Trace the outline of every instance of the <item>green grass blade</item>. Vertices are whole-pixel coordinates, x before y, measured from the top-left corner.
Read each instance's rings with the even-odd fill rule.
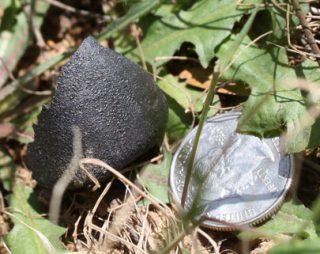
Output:
[[[244,26],[239,33],[231,46],[226,54],[226,56],[220,61],[219,66],[220,72],[224,72],[223,71],[227,66],[230,62],[238,50],[240,46],[241,43],[244,39],[248,33],[258,12],[261,1],[258,1],[256,4],[256,8],[255,8],[247,21]]]
[[[14,81],[13,81],[2,89],[1,91],[0,89],[0,101],[4,100],[7,96],[11,94],[21,86],[26,84],[30,82],[36,77],[40,75],[45,71],[52,68],[58,63],[62,61],[71,55],[71,52],[61,54],[57,55],[45,62],[32,69],[32,70],[25,75]],[[1,103],[0,106],[0,113],[2,112],[1,107]],[[26,93],[21,91],[21,95]]]
[[[215,88],[219,77],[219,73],[214,73],[214,76],[208,92],[207,98],[206,98],[201,116],[193,145],[192,148],[189,161],[187,167],[184,185],[181,202],[182,206],[184,207],[191,178],[193,169],[193,166],[202,130],[205,121],[207,117],[208,112],[215,93]],[[230,52],[225,59],[225,62],[220,65],[219,68],[222,71],[232,58],[237,51],[242,41],[245,37],[249,31],[252,24],[258,11],[258,3],[257,6],[244,26],[239,34],[237,39],[230,49]]]

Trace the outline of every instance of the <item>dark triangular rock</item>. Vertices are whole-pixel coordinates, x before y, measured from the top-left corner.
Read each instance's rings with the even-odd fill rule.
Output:
[[[26,161],[28,167],[33,171],[33,176],[39,184],[49,188],[53,187],[68,165],[72,157],[72,142],[73,138],[72,127],[79,126],[82,136],[83,156],[103,160],[116,169],[122,169],[155,146],[159,145],[162,141],[167,120],[168,110],[165,97],[155,84],[150,75],[137,65],[113,51],[103,47],[89,36],[81,45],[68,62],[62,69],[58,82],[57,91],[50,107],[44,107],[35,126],[35,141],[29,145]],[[70,187],[89,187],[91,182],[82,171],[78,170],[77,175]],[[94,174],[100,182],[105,182],[111,175],[101,168],[93,168]]]

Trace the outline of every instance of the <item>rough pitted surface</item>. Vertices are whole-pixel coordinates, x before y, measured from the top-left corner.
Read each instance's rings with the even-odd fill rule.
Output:
[[[62,69],[58,82],[57,91],[50,107],[44,106],[38,118],[38,123],[34,126],[35,134],[35,141],[29,145],[26,161],[28,167],[32,170],[34,178],[44,187],[52,188],[67,167],[72,157],[72,145],[73,141],[72,126],[79,126],[82,135],[83,157],[96,158],[104,161],[118,170],[122,169],[152,148],[160,144],[164,135],[168,114],[168,109],[165,97],[149,75],[139,66],[111,50],[103,47],[89,36],[81,45],[68,62]],[[70,186],[71,188],[90,187],[92,183],[81,170],[78,170],[76,176]],[[97,166],[91,169],[100,182],[105,182],[111,175]]]

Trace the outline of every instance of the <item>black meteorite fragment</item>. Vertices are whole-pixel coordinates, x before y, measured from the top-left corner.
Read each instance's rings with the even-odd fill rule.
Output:
[[[165,97],[149,75],[139,66],[111,50],[103,47],[89,36],[81,45],[68,62],[62,69],[58,82],[57,91],[50,107],[44,106],[38,118],[38,123],[34,126],[35,134],[35,141],[29,145],[26,160],[27,166],[32,170],[34,178],[44,187],[52,188],[67,167],[72,157],[72,144],[73,138],[72,127],[79,126],[82,135],[83,157],[96,158],[104,161],[116,169],[122,169],[152,148],[159,145],[162,141],[164,135],[168,113],[168,109]],[[76,176],[70,186],[71,188],[90,187],[92,183],[82,170],[78,170]],[[92,170],[96,178],[101,182],[105,182],[111,175],[104,170],[95,166]]]

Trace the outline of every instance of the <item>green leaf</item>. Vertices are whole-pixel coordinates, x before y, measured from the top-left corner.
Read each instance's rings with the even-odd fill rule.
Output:
[[[31,96],[19,103],[19,106],[11,111],[7,111],[2,115],[0,115],[0,121],[6,123],[10,121],[7,125],[12,125],[13,130],[8,136],[8,132],[4,137],[5,137],[19,141],[21,143],[25,144],[29,143],[33,141],[34,134],[33,125],[36,123],[38,114],[40,113],[43,105],[49,102],[49,96]]]
[[[213,57],[215,48],[230,34],[234,23],[240,19],[242,15],[242,11],[238,10],[236,5],[236,1],[230,0],[219,1],[203,0],[198,2],[187,11],[182,10],[176,14],[172,14],[166,17],[156,20],[148,29],[145,33],[144,39],[142,43],[142,47],[144,54],[146,60],[158,67],[170,59],[156,61],[156,57],[165,57],[172,56],[176,50],[180,47],[183,42],[190,42],[194,44],[197,55],[198,54],[201,64],[206,68]]]
[[[200,90],[194,89],[188,86],[186,82],[181,82],[175,77],[170,74],[168,74],[158,81],[158,85],[166,95],[169,106],[169,118],[167,126],[167,133],[170,143],[174,143],[178,141],[190,130],[193,118],[191,111],[192,112],[197,113],[201,111],[203,107],[203,102],[205,98],[206,94]],[[216,101],[215,105],[211,108],[210,112],[211,116],[215,114],[220,107],[218,100],[216,96]]]
[[[164,157],[160,163],[155,164],[151,163],[144,168],[141,173],[139,177],[139,182],[145,186],[153,196],[157,198],[164,203],[169,203],[169,189],[168,184],[169,172],[172,159],[172,155],[168,151],[164,150]]]
[[[290,201],[290,202],[285,203],[272,219],[271,219],[257,229],[259,233],[244,232],[239,235],[244,238],[250,237],[248,238],[265,237],[269,237],[273,238],[280,234],[297,235],[304,238],[309,238],[314,239],[318,237],[315,228],[314,224],[312,220],[312,211],[299,202]]]
[[[173,13],[174,13],[174,12],[177,7],[177,3],[174,4],[170,3],[165,3],[161,4],[154,12],[154,15],[162,17],[165,17]]]
[[[13,71],[29,44],[31,37],[29,23],[30,23],[25,12],[21,8],[19,1],[4,0],[4,5],[5,11],[4,15],[0,29],[0,57],[6,65],[5,67],[0,61],[0,88],[5,83],[9,75],[9,71]],[[33,18],[34,25],[39,28],[44,20],[45,14],[48,8],[49,8],[49,4],[43,1],[37,1],[33,13],[37,14]],[[17,8],[19,5],[19,9]],[[8,21],[5,19],[9,19]],[[11,21],[14,20],[15,22]]]
[[[59,239],[65,232],[67,229],[54,224],[42,216],[32,188],[25,186],[21,183],[17,182],[13,188],[13,193],[9,197],[11,212],[11,218],[14,224],[13,228],[5,238],[5,241],[13,254],[25,254],[26,252],[35,254],[56,253],[60,253],[64,250]]]
[[[41,107],[37,107],[29,113],[24,114],[22,115],[14,121],[14,125],[18,128],[22,135],[13,138],[23,144],[27,144],[34,141],[33,139],[34,135],[33,123],[34,124],[35,124],[37,120],[37,118],[41,111]]]
[[[166,95],[170,97],[174,100],[183,108],[188,111],[193,110],[191,111],[199,112],[202,110],[203,104],[204,99],[206,94],[203,91],[189,87],[186,82],[182,82],[178,81],[178,79],[170,74],[168,74],[158,81],[158,85],[163,91]]]
[[[300,120],[307,116],[307,112],[304,100],[299,89],[294,89],[288,86],[289,80],[296,80],[296,76],[294,70],[288,66],[286,53],[284,49],[274,47],[270,46],[263,49],[253,46],[248,47],[249,39],[246,42],[241,44],[231,66],[227,71],[223,73],[223,78],[227,80],[234,80],[247,83],[251,88],[251,94],[248,100],[245,104],[243,113],[238,126],[238,131],[252,134],[260,136],[274,136],[280,134],[286,125],[288,133],[287,144],[287,148],[289,152],[298,152],[303,150],[307,146],[309,141],[311,128],[306,128],[302,131],[296,131],[300,125]],[[221,60],[229,49],[232,43],[231,39],[220,47],[218,55]]]
[[[118,32],[113,38],[114,50],[118,53],[124,55],[130,59],[131,57],[130,53],[136,48],[136,43],[135,38],[131,35],[127,33]]]
[[[313,218],[312,218],[315,225],[317,234],[320,235],[320,199],[318,195],[318,198],[313,202],[312,207]]]
[[[305,60],[303,63],[295,68],[296,74],[298,78],[302,78],[308,80],[306,81],[314,82],[320,84],[320,71],[318,63],[315,61],[309,60]],[[319,133],[320,126],[320,118],[318,118],[315,122],[312,127],[308,145],[308,147],[313,148],[315,148],[319,146],[320,142],[320,131]],[[307,98],[307,102],[312,106],[313,106],[320,103],[318,98],[317,97],[313,98],[315,93],[316,94],[318,93],[314,91],[303,91],[307,94],[308,94]]]
[[[275,246],[272,250],[267,253],[270,254],[316,254],[320,253],[320,238],[316,238],[318,239],[310,239],[303,241],[291,241],[287,243]]]
[[[176,103],[176,101],[171,98],[172,97],[167,96],[167,100],[169,107],[169,114],[167,126],[167,134],[169,141],[169,143],[174,143],[178,141],[185,136],[185,135],[191,128],[192,121],[192,117],[191,113],[186,113],[184,109]]]
[[[307,59],[301,64],[295,68],[296,73],[297,77],[307,79],[307,80],[312,82],[316,82],[320,83],[320,73],[319,64],[315,61],[314,61]]]
[[[6,151],[3,147],[0,147],[0,179],[2,183],[4,188],[8,191],[10,191],[12,186],[12,181],[13,181],[16,168],[16,166],[12,158]]]
[[[176,78],[170,74],[165,76],[159,81],[158,82],[158,86],[162,89],[165,94],[169,96],[176,101],[179,105],[185,109],[189,109],[193,107],[192,104],[192,100],[191,96],[187,90],[186,87],[186,83],[184,82],[178,82]]]

